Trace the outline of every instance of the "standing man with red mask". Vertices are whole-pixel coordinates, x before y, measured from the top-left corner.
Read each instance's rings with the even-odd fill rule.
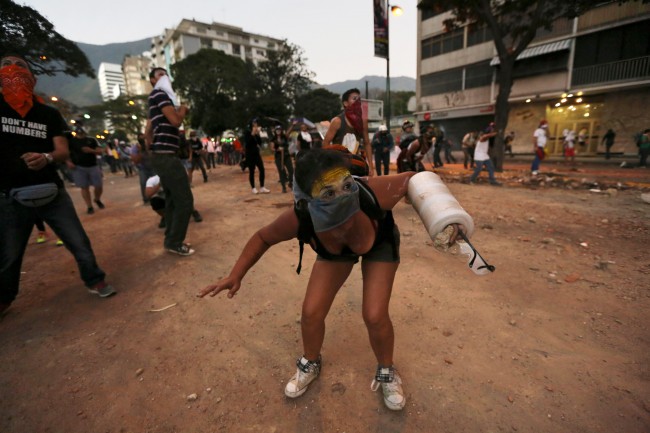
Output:
[[[360,153],[360,145],[363,141],[363,150],[366,161],[369,168],[369,176],[373,176],[374,168],[371,143],[369,139],[368,126],[367,118],[363,118],[363,114],[360,91],[355,88],[343,92],[342,99],[344,109],[343,112],[331,120],[330,126],[326,134],[322,144],[324,148],[333,145],[344,145],[353,153]],[[349,143],[353,140],[355,140],[354,147]]]
[[[22,56],[8,55],[0,58],[0,84],[2,88],[0,99],[0,198],[0,313],[7,309],[18,294],[22,260],[28,240],[36,220],[40,218],[50,226],[75,258],[82,278],[90,293],[105,297],[115,294],[115,290],[104,281],[105,273],[98,267],[90,242],[76,213],[74,206],[57,173],[55,163],[63,163],[69,156],[65,122],[57,110],[45,105],[35,98],[33,91],[36,81],[27,61]]]

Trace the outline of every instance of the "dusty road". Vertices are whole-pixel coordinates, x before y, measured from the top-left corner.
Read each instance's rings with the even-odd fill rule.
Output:
[[[650,171],[634,170],[631,190],[624,181],[621,189],[592,193],[584,182],[612,182],[611,173],[581,168],[563,188],[551,187],[558,172],[547,166],[551,177],[535,182],[521,179],[516,171],[500,175],[507,184],[502,188],[458,183],[463,167],[445,167],[450,189],[476,222],[473,242],[497,269],[493,276],[475,277],[461,259],[435,251],[411,206],[400,202],[394,213],[402,234],[401,260],[390,309],[396,329],[396,362],[404,379],[408,402],[402,413],[391,413],[369,386],[376,367],[360,313],[361,275],[356,268],[337,298],[328,319],[321,378],[296,401],[285,398],[283,388],[301,351],[299,313],[314,254],[307,251],[300,277],[294,272],[298,259],[298,241],[274,246],[249,274],[236,298],[197,299],[197,289],[227,273],[248,236],[291,204],[291,194],[281,194],[274,165],[266,163],[269,195],[251,196],[246,175],[237,168],[220,167],[211,171],[208,183],[195,182],[195,202],[205,221],[191,224],[189,239],[198,252],[186,259],[164,253],[157,217],[139,201],[137,179],[106,175],[106,209],[86,216],[78,189],[70,189],[99,261],[120,294],[104,301],[86,293],[69,252],[54,246],[54,237],[41,246],[31,241],[24,261],[21,294],[0,323],[0,432],[427,432],[613,432],[640,433],[650,431],[650,223],[650,206],[639,197],[650,190]]]

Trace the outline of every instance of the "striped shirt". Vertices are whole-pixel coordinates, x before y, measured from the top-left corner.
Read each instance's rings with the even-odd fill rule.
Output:
[[[149,117],[152,123],[154,137],[153,142],[150,148],[153,153],[176,153],[179,148],[179,129],[171,124],[163,113],[162,109],[167,106],[173,107],[173,103],[167,94],[161,89],[154,89],[150,94],[148,99],[149,107]]]

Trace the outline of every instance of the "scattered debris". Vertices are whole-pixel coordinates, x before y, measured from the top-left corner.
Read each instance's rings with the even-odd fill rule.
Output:
[[[168,309],[173,307],[177,305],[177,303],[174,303],[167,306],[163,307],[159,309],[154,309],[148,310],[151,312],[160,312]]]

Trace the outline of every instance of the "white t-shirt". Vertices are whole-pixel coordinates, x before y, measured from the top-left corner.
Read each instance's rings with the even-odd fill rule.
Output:
[[[489,154],[488,156],[489,139],[488,139],[484,141],[477,141],[475,148],[474,155],[474,160],[477,161],[485,161],[490,159]]]
[[[533,136],[537,138],[537,146],[542,148],[545,147],[547,141],[546,130],[543,128],[537,128],[534,133]]]

